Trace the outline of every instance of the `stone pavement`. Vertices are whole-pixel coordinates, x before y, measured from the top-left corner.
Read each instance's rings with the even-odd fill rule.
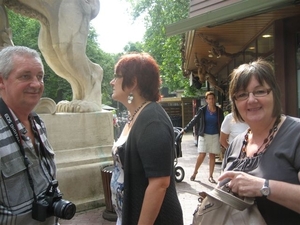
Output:
[[[182,207],[184,219],[184,225],[190,225],[192,222],[192,215],[197,206],[198,200],[198,192],[211,190],[215,185],[208,181],[208,170],[209,172],[208,163],[208,157],[206,157],[198,172],[197,176],[195,181],[190,181],[190,176],[192,175],[195,163],[198,155],[196,146],[194,144],[194,139],[191,133],[187,133],[183,136],[181,145],[182,149],[182,156],[178,160],[177,166],[183,167],[185,174],[184,181],[177,183],[177,190],[179,199]],[[91,210],[77,213],[72,220],[60,220],[60,225],[112,225],[116,223],[114,222],[108,221],[102,218],[102,214],[105,209],[105,207],[95,209]],[[216,163],[214,173],[214,178],[216,181],[220,174],[221,168],[220,170],[221,165]]]

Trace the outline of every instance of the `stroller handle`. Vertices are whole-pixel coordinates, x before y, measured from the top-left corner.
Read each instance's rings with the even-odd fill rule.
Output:
[[[176,144],[180,139],[181,141],[181,139],[183,135],[182,130],[183,132],[183,128],[179,127],[174,127],[175,139]]]

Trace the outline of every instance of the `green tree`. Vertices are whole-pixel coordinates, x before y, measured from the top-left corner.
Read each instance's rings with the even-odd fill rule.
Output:
[[[180,35],[170,37],[166,37],[165,26],[173,23],[188,17],[189,1],[183,0],[125,0],[131,3],[132,9],[132,17],[135,19],[143,15],[144,19],[144,23],[146,27],[146,32],[144,36],[144,51],[149,52],[157,61],[160,66],[162,81],[163,79],[163,86],[168,87],[171,92],[178,89],[194,89],[189,87],[189,80],[183,78],[181,53],[180,49],[182,48],[182,36]]]
[[[143,44],[139,42],[134,42],[136,43],[130,42],[124,47],[124,51],[127,52],[143,52]]]

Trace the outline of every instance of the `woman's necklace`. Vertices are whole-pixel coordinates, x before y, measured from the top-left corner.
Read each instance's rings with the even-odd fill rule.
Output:
[[[270,130],[268,135],[264,140],[262,144],[254,154],[253,156],[256,157],[256,156],[265,152],[269,146],[274,137],[275,134],[278,130],[278,126],[281,120],[281,116],[279,116],[274,123],[273,127]],[[251,129],[249,128],[244,138],[242,147],[241,152],[241,157],[239,158],[245,158],[246,154],[246,147],[248,143],[248,137],[251,132]],[[263,150],[260,149],[264,146],[265,146]]]
[[[212,115],[214,114],[216,110],[212,110],[211,112],[208,106],[207,109],[211,116]]]
[[[132,116],[129,115],[128,118],[128,122],[127,122],[130,126],[130,124],[133,120],[135,116],[139,111],[147,102],[148,101],[146,101],[142,103],[134,112]]]

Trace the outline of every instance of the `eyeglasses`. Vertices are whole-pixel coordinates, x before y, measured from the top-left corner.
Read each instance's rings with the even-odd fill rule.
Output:
[[[252,92],[248,92],[242,91],[238,92],[234,95],[234,99],[238,101],[242,101],[247,99],[249,98],[249,94],[251,93],[255,96],[253,97],[263,97],[269,94],[272,90],[271,88],[267,89],[268,88],[260,88],[256,89]]]
[[[120,78],[124,77],[123,76],[116,74],[114,74],[114,79]]]

